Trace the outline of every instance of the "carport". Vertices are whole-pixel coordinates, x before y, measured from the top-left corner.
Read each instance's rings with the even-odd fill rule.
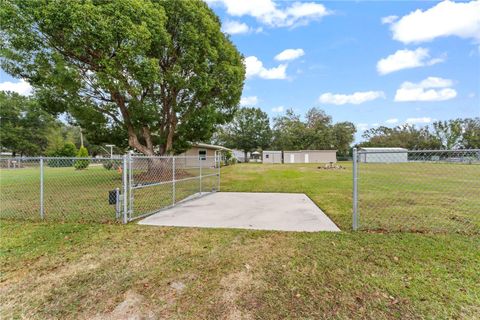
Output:
[[[214,228],[232,228],[287,231],[306,231],[310,232],[323,231],[341,231],[338,227],[331,221],[313,201],[304,194],[296,193],[252,193],[230,192],[216,192],[205,196],[190,200],[184,201],[170,208],[163,210],[140,221],[139,224],[161,226],[197,227]]]

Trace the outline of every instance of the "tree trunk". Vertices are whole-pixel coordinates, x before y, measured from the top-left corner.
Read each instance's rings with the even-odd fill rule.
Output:
[[[248,163],[249,161],[248,157],[248,153],[245,149],[244,152],[245,163]]]

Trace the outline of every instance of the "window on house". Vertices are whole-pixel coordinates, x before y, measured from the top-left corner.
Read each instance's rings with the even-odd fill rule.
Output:
[[[267,160],[269,157],[268,153],[266,156]]]
[[[205,150],[199,150],[199,159],[202,160],[206,160],[207,151]]]

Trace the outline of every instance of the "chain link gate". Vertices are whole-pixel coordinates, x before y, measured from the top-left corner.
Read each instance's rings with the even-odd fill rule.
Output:
[[[220,177],[221,159],[220,155],[212,156],[146,156],[128,155],[124,157],[123,186],[123,219],[124,223],[145,217],[157,212],[171,207],[179,203],[200,197],[220,190]]]

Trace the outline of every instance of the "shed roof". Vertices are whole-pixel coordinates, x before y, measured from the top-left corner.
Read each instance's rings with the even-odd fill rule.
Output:
[[[404,148],[396,147],[363,147],[359,149],[361,150],[370,151],[403,151],[407,152],[408,150]]]
[[[296,153],[313,152],[337,152],[337,150],[296,150],[292,151],[285,151],[283,152],[290,153]]]

